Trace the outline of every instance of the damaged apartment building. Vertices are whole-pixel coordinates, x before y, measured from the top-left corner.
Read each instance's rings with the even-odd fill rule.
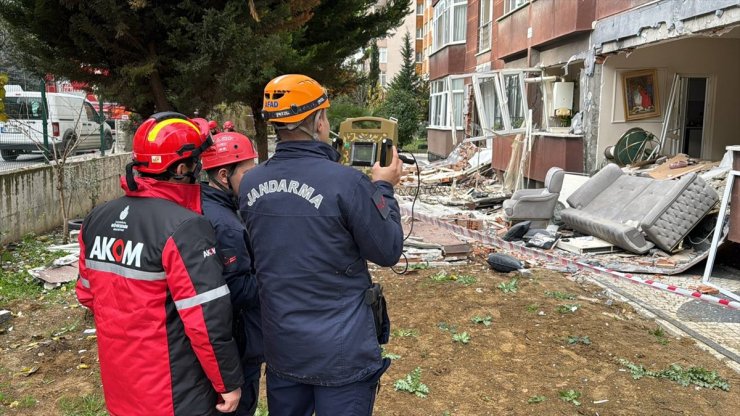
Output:
[[[432,2],[424,17],[431,35],[424,40],[428,62],[425,66],[430,82],[429,152],[434,156],[446,156],[458,142],[471,137],[490,136],[489,144],[494,150],[494,169],[505,170],[506,150],[517,133],[525,133],[529,109],[533,110],[532,128],[538,137],[533,150],[533,164],[566,150],[569,155],[564,168],[569,171],[591,173],[603,165],[605,148],[616,144],[620,137],[631,128],[639,127],[659,137],[665,124],[670,124],[663,154],[682,152],[696,158],[719,160],[740,129],[740,119],[734,115],[740,103],[740,3],[734,0],[695,1],[691,0],[486,0],[478,1],[440,0]],[[635,102],[625,94],[637,93],[640,82],[654,82],[648,88],[654,111],[630,115],[626,108]],[[554,92],[559,81],[565,81],[572,90]],[[534,177],[543,179],[543,172],[535,167]],[[578,121],[575,135],[567,126]],[[561,104],[568,110],[556,113]],[[580,151],[582,158],[574,157]]]
[[[505,171],[515,135],[526,133],[528,112],[532,110],[531,132],[537,139],[533,142],[531,179],[543,181],[547,165],[557,165],[571,172],[593,173],[605,164],[604,149],[615,145],[630,128],[642,128],[659,139],[664,128],[667,132],[662,154],[684,153],[699,159],[719,160],[740,132],[740,75],[740,2],[736,0],[469,0],[433,0],[424,17],[430,35],[425,40],[430,84],[429,151],[432,156],[445,157],[457,143],[472,137],[486,137],[493,152],[494,169]],[[633,94],[648,93],[646,111],[629,114],[636,105]]]
[[[545,216],[522,206],[516,198],[559,199],[558,216],[567,232],[600,238],[635,256],[602,257],[597,262],[605,267],[626,272],[675,274],[708,257],[718,216],[724,218],[725,210],[718,212],[733,157],[727,148],[740,143],[740,0],[419,0],[416,8],[424,24],[416,36],[424,41],[422,66],[430,81],[430,112],[427,130],[429,159],[458,158],[461,146],[476,144],[478,158],[483,154],[504,190],[487,194],[485,202],[502,204],[501,212],[510,225],[528,218],[547,225],[556,204],[548,202]],[[427,171],[426,182],[455,177],[448,170]],[[729,240],[740,241],[740,220],[730,221]],[[735,147],[735,170],[740,166],[740,146]],[[740,186],[734,186],[733,195],[740,204]],[[470,170],[480,169],[481,160],[471,161]]]

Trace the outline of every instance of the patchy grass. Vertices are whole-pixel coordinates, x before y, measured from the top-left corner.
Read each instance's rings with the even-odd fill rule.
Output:
[[[456,282],[465,286],[469,286],[474,284],[477,282],[477,278],[471,275],[465,274],[461,274],[449,273],[446,271],[441,271],[437,273],[430,276],[430,279],[436,282],[445,282],[449,281]]]
[[[496,287],[504,293],[516,293],[518,289],[518,280],[517,278],[513,278],[508,282],[503,282],[501,283]]]
[[[65,252],[50,252],[45,248],[52,242],[48,236],[37,237],[33,235],[28,235],[21,241],[0,248],[0,302],[4,303],[12,300],[36,298],[47,293],[39,281],[29,274],[28,270],[37,267],[50,265],[53,260],[65,256]]]
[[[458,275],[456,281],[460,284],[467,286],[469,286],[476,283],[478,281],[477,280],[474,276],[470,275]]]
[[[103,397],[99,394],[89,394],[89,395],[73,397],[66,396],[61,398],[58,403],[59,410],[61,410],[63,416],[106,416],[107,414]]]
[[[664,331],[662,327],[659,326],[652,330],[647,331],[656,338],[657,342],[661,344],[662,345],[667,345],[669,341],[666,337],[665,331]]]
[[[385,350],[385,349],[382,345],[381,347],[381,357],[383,358],[387,358],[393,361],[401,358],[401,356],[397,354],[391,353]]]
[[[456,342],[464,344],[468,344],[469,343],[471,339],[470,335],[466,332],[461,332],[463,333],[454,333],[452,336],[453,341]]]
[[[580,305],[578,304],[562,304],[564,305],[559,305],[556,310],[560,313],[563,314],[567,314],[574,313],[579,309]]]
[[[396,380],[394,387],[396,391],[403,391],[425,399],[429,393],[427,385],[421,383],[421,367],[417,367],[403,379]]]
[[[587,336],[580,337],[578,336],[568,336],[566,340],[567,344],[570,345],[574,345],[578,344],[589,345],[592,343],[589,337]]]
[[[560,300],[572,300],[576,299],[576,295],[569,293],[557,291],[545,291],[545,296],[551,298],[557,299]]]
[[[490,326],[492,323],[492,318],[490,315],[482,316],[476,315],[471,318],[471,322],[478,324],[482,324],[485,326]]]
[[[536,404],[544,402],[546,399],[546,397],[545,396],[537,395],[538,396],[533,396],[528,399],[527,403],[530,404]]]
[[[399,328],[394,330],[393,330],[391,334],[394,337],[416,337],[419,335],[419,331],[415,329],[409,328]]]
[[[581,392],[571,389],[566,391],[560,391],[559,394],[560,399],[566,402],[574,404],[576,406],[580,406],[581,404],[579,400],[578,400],[581,396]]]
[[[719,376],[716,371],[710,371],[702,367],[694,367],[684,368],[677,364],[671,364],[667,369],[660,371],[645,370],[644,366],[633,363],[625,359],[620,359],[618,363],[630,370],[633,379],[637,380],[645,376],[655,378],[667,379],[675,382],[685,387],[693,384],[700,387],[711,389],[719,389],[725,391],[729,391],[729,384],[727,380]]]
[[[30,396],[25,396],[19,400],[16,407],[19,409],[28,409],[34,407],[35,407],[38,402],[34,397]]]

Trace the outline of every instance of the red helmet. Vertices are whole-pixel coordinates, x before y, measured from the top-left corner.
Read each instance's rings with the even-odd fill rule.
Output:
[[[257,155],[251,141],[247,136],[237,133],[227,132],[229,133],[220,133],[213,136],[213,145],[208,148],[202,155],[202,165],[204,170],[209,170],[213,168],[225,166],[246,160],[255,159]]]
[[[231,121],[226,121],[223,125],[223,129],[234,129],[234,123]]]
[[[190,121],[194,123],[199,129],[204,139],[209,135],[210,132],[209,121],[203,118],[192,118]]]
[[[133,139],[133,152],[134,168],[143,173],[157,174],[165,172],[170,165],[177,161],[188,158],[194,155],[194,151],[199,150],[205,141],[205,136],[192,120],[181,114],[172,112],[165,112],[155,114],[145,121],[137,130]]]
[[[218,125],[216,121],[214,120],[210,120],[208,124],[209,129],[213,130],[218,128]]]

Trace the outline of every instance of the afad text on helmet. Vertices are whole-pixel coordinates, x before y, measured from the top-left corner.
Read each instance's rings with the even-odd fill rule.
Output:
[[[258,199],[266,194],[281,192],[290,193],[298,196],[304,199],[314,206],[318,210],[323,200],[323,194],[314,195],[315,189],[312,187],[294,180],[279,179],[281,180],[270,180],[260,184],[257,188],[253,188],[249,191],[247,204],[251,207]]]

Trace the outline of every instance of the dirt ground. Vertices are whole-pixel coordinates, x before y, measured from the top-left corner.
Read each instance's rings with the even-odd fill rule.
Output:
[[[562,274],[538,270],[529,277],[520,277],[516,293],[503,293],[497,286],[515,276],[492,272],[484,265],[475,264],[451,269],[431,268],[400,277],[383,268],[372,273],[385,287],[394,333],[385,351],[398,356],[382,380],[374,414],[382,416],[473,415],[674,415],[707,415],[734,414],[740,401],[740,376],[687,339],[653,335],[657,325],[636,315],[631,308],[608,298],[600,288],[567,280]],[[88,312],[77,306],[71,289],[65,296],[12,302],[3,306],[17,315],[1,326],[0,341],[0,415],[98,415],[95,411],[75,413],[69,410],[69,398],[91,397],[101,393],[94,338],[82,333],[94,325]],[[665,379],[643,378],[635,381],[618,361],[621,357],[652,370],[661,370],[673,363],[715,370],[730,383],[730,392],[681,385]],[[426,399],[394,389],[394,384],[417,367],[421,368],[421,382],[429,387]],[[569,390],[580,391],[580,406],[561,400],[558,393]],[[544,294],[555,290],[578,296],[570,300],[555,299]],[[567,337],[587,337],[591,344],[568,345]],[[454,342],[451,336],[468,332],[469,343]],[[473,316],[490,317],[490,325],[472,322]],[[534,396],[544,396],[541,403],[527,403]],[[445,280],[442,271],[455,280]],[[575,312],[565,310],[577,304]]]

